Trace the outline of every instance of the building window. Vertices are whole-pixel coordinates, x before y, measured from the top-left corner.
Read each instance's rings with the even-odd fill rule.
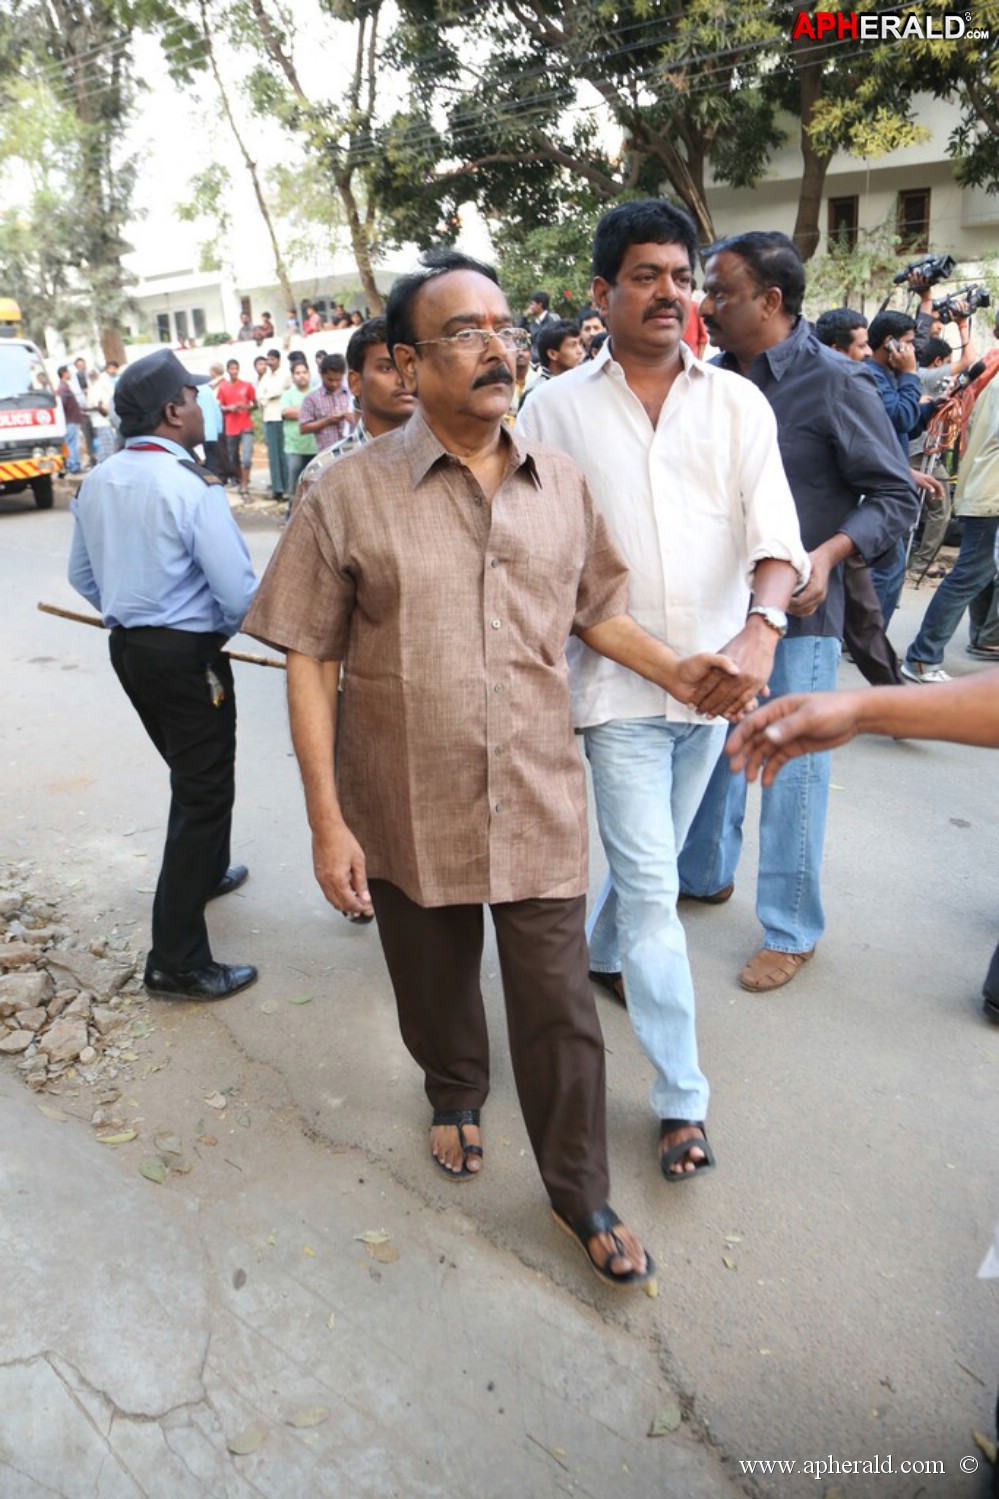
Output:
[[[183,346],[187,344],[188,338],[188,319],[186,311],[178,310],[175,314],[175,325],[177,342]]]
[[[859,197],[855,196],[828,198],[828,246],[830,250],[848,251],[854,249],[857,243],[859,224]]]
[[[930,228],[930,188],[899,192],[897,199],[897,232],[900,252],[928,252]]]
[[[192,324],[194,336],[199,339],[204,337],[206,330],[206,321],[204,309],[198,308],[193,308],[191,314]]]
[[[250,297],[246,296],[240,296],[240,316],[244,313],[252,317],[252,306]]]
[[[158,342],[163,343],[170,343],[171,339],[169,314],[164,312],[156,315],[156,334]]]

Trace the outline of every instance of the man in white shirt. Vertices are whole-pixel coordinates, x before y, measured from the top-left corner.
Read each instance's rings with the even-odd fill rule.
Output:
[[[117,433],[112,421],[115,385],[118,374],[118,363],[109,360],[101,373],[92,376],[89,386],[89,413],[94,435],[95,451],[94,463],[100,463],[112,455],[118,446]]]
[[[776,424],[766,400],[747,383],[701,363],[681,341],[691,309],[697,231],[687,215],[659,199],[619,204],[600,219],[594,243],[592,301],[607,323],[611,339],[594,359],[536,391],[521,413],[517,428],[570,454],[580,464],[630,570],[629,610],[645,629],[679,651],[725,650],[759,692],[770,676],[776,645],[786,627],[784,610],[796,585],[808,578],[809,565],[777,445]],[[611,872],[588,921],[592,979],[626,1000],[636,1035],[656,1072],[650,1100],[660,1122],[658,1153],[663,1176],[671,1182],[688,1180],[714,1163],[704,1129],[709,1090],[697,1058],[693,987],[683,929],[677,915],[677,856],[722,746],[725,725],[706,720],[640,678],[574,642],[571,664],[574,722],[583,729],[593,776],[599,825]]]
[[[267,365],[257,385],[257,400],[262,409],[263,428],[268,454],[272,496],[274,500],[282,500],[288,490],[283,419],[280,400],[291,383],[290,373],[284,366],[280,349],[270,348],[266,354]]]

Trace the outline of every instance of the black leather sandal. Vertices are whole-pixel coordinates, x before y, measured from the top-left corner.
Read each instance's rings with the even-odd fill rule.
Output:
[[[627,1257],[627,1251],[615,1231],[622,1221],[611,1207],[607,1204],[589,1215],[570,1220],[552,1209],[553,1220],[580,1245],[591,1268],[601,1281],[616,1288],[624,1289],[644,1286],[654,1279],[656,1271],[652,1256],[645,1250],[646,1267],[644,1271],[615,1272],[610,1267],[611,1260],[618,1256]],[[589,1240],[602,1233],[610,1233],[614,1247],[602,1264],[595,1260],[589,1250]]]
[[[621,973],[607,973],[590,969],[588,976],[591,983],[604,989],[615,1001],[619,1006],[626,1007],[626,1001],[624,995],[623,979]]]
[[[712,1169],[716,1163],[714,1154],[708,1142],[703,1121],[680,1119],[661,1119],[659,1137],[660,1143],[666,1135],[685,1128],[700,1129],[702,1139],[687,1139],[660,1154],[660,1169],[667,1182],[674,1183],[692,1180],[700,1173]],[[675,1171],[671,1169],[683,1160],[692,1148],[700,1148],[704,1154],[704,1159],[691,1163],[695,1166],[693,1171]]]
[[[450,1126],[456,1128],[462,1152],[462,1167],[460,1171],[454,1171],[436,1157],[432,1157],[436,1165],[452,1181],[469,1180],[481,1174],[481,1170],[470,1171],[465,1163],[470,1156],[484,1157],[482,1145],[467,1142],[464,1133],[464,1125],[480,1126],[480,1112],[477,1108],[453,1111],[435,1110],[432,1119],[432,1126]]]

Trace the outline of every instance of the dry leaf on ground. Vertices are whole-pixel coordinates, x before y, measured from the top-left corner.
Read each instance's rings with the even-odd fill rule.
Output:
[[[385,1264],[394,1263],[399,1260],[399,1252],[392,1243],[384,1242],[377,1243],[366,1243],[365,1248],[366,1252],[371,1259],[377,1262]]]
[[[995,1442],[975,1429],[972,1429],[971,1435],[975,1443],[983,1453],[991,1464],[995,1465],[997,1460],[997,1447]]]
[[[666,1435],[677,1431],[682,1424],[682,1411],[678,1403],[672,1402],[663,1406],[656,1412],[648,1433],[649,1437],[657,1437]]]
[[[66,1122],[70,1116],[60,1109],[55,1106],[40,1102],[37,1106],[40,1112],[46,1117],[58,1122]]]
[[[314,1427],[328,1420],[332,1411],[327,1407],[318,1405],[303,1408],[293,1413],[286,1418],[286,1424],[299,1429]]]
[[[262,1428],[254,1427],[239,1433],[228,1439],[227,1444],[228,1451],[234,1455],[248,1455],[258,1450],[265,1440],[266,1433]]]

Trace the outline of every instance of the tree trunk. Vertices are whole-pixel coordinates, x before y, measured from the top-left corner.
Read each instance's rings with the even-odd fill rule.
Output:
[[[373,120],[377,74],[375,48],[380,5],[376,4],[367,13],[362,10],[355,18],[357,26],[354,73],[349,92],[350,111],[346,125],[350,133],[356,132],[362,122],[369,133]],[[355,261],[371,316],[380,314],[384,307],[371,264],[371,225],[362,218],[352,186],[354,168],[350,159],[350,147],[340,157],[341,165],[332,171],[333,181],[345,212]],[[282,71],[290,86],[303,105],[311,107],[312,101],[302,85],[291,57],[285,52],[268,19],[262,0],[249,0],[259,25],[266,52]],[[366,80],[367,84],[365,107],[360,104]]]
[[[276,273],[284,300],[286,315],[296,311],[296,301],[278,241],[272,218],[262,188],[258,172],[235,122],[228,94],[220,74],[212,44],[208,21],[206,0],[201,0],[202,27],[205,49],[227,121],[250,176],[259,209],[270,240]]]
[[[345,211],[355,260],[370,317],[380,315],[383,310],[383,300],[377,285],[371,261],[369,236],[365,225],[361,218],[359,208],[353,193],[349,177],[338,175],[335,180]]]
[[[101,341],[105,362],[112,361],[122,367],[126,362],[126,351],[121,331],[116,327],[107,327],[101,329]]]
[[[807,64],[798,61],[803,55],[800,42],[792,45],[796,48],[796,63],[800,84],[800,116],[801,122],[800,143],[803,165],[795,226],[792,237],[802,259],[806,261],[816,253],[820,239],[820,213],[825,180],[831,157],[830,152],[820,153],[811,144],[810,126],[822,92],[822,60],[812,62],[810,54]]]

